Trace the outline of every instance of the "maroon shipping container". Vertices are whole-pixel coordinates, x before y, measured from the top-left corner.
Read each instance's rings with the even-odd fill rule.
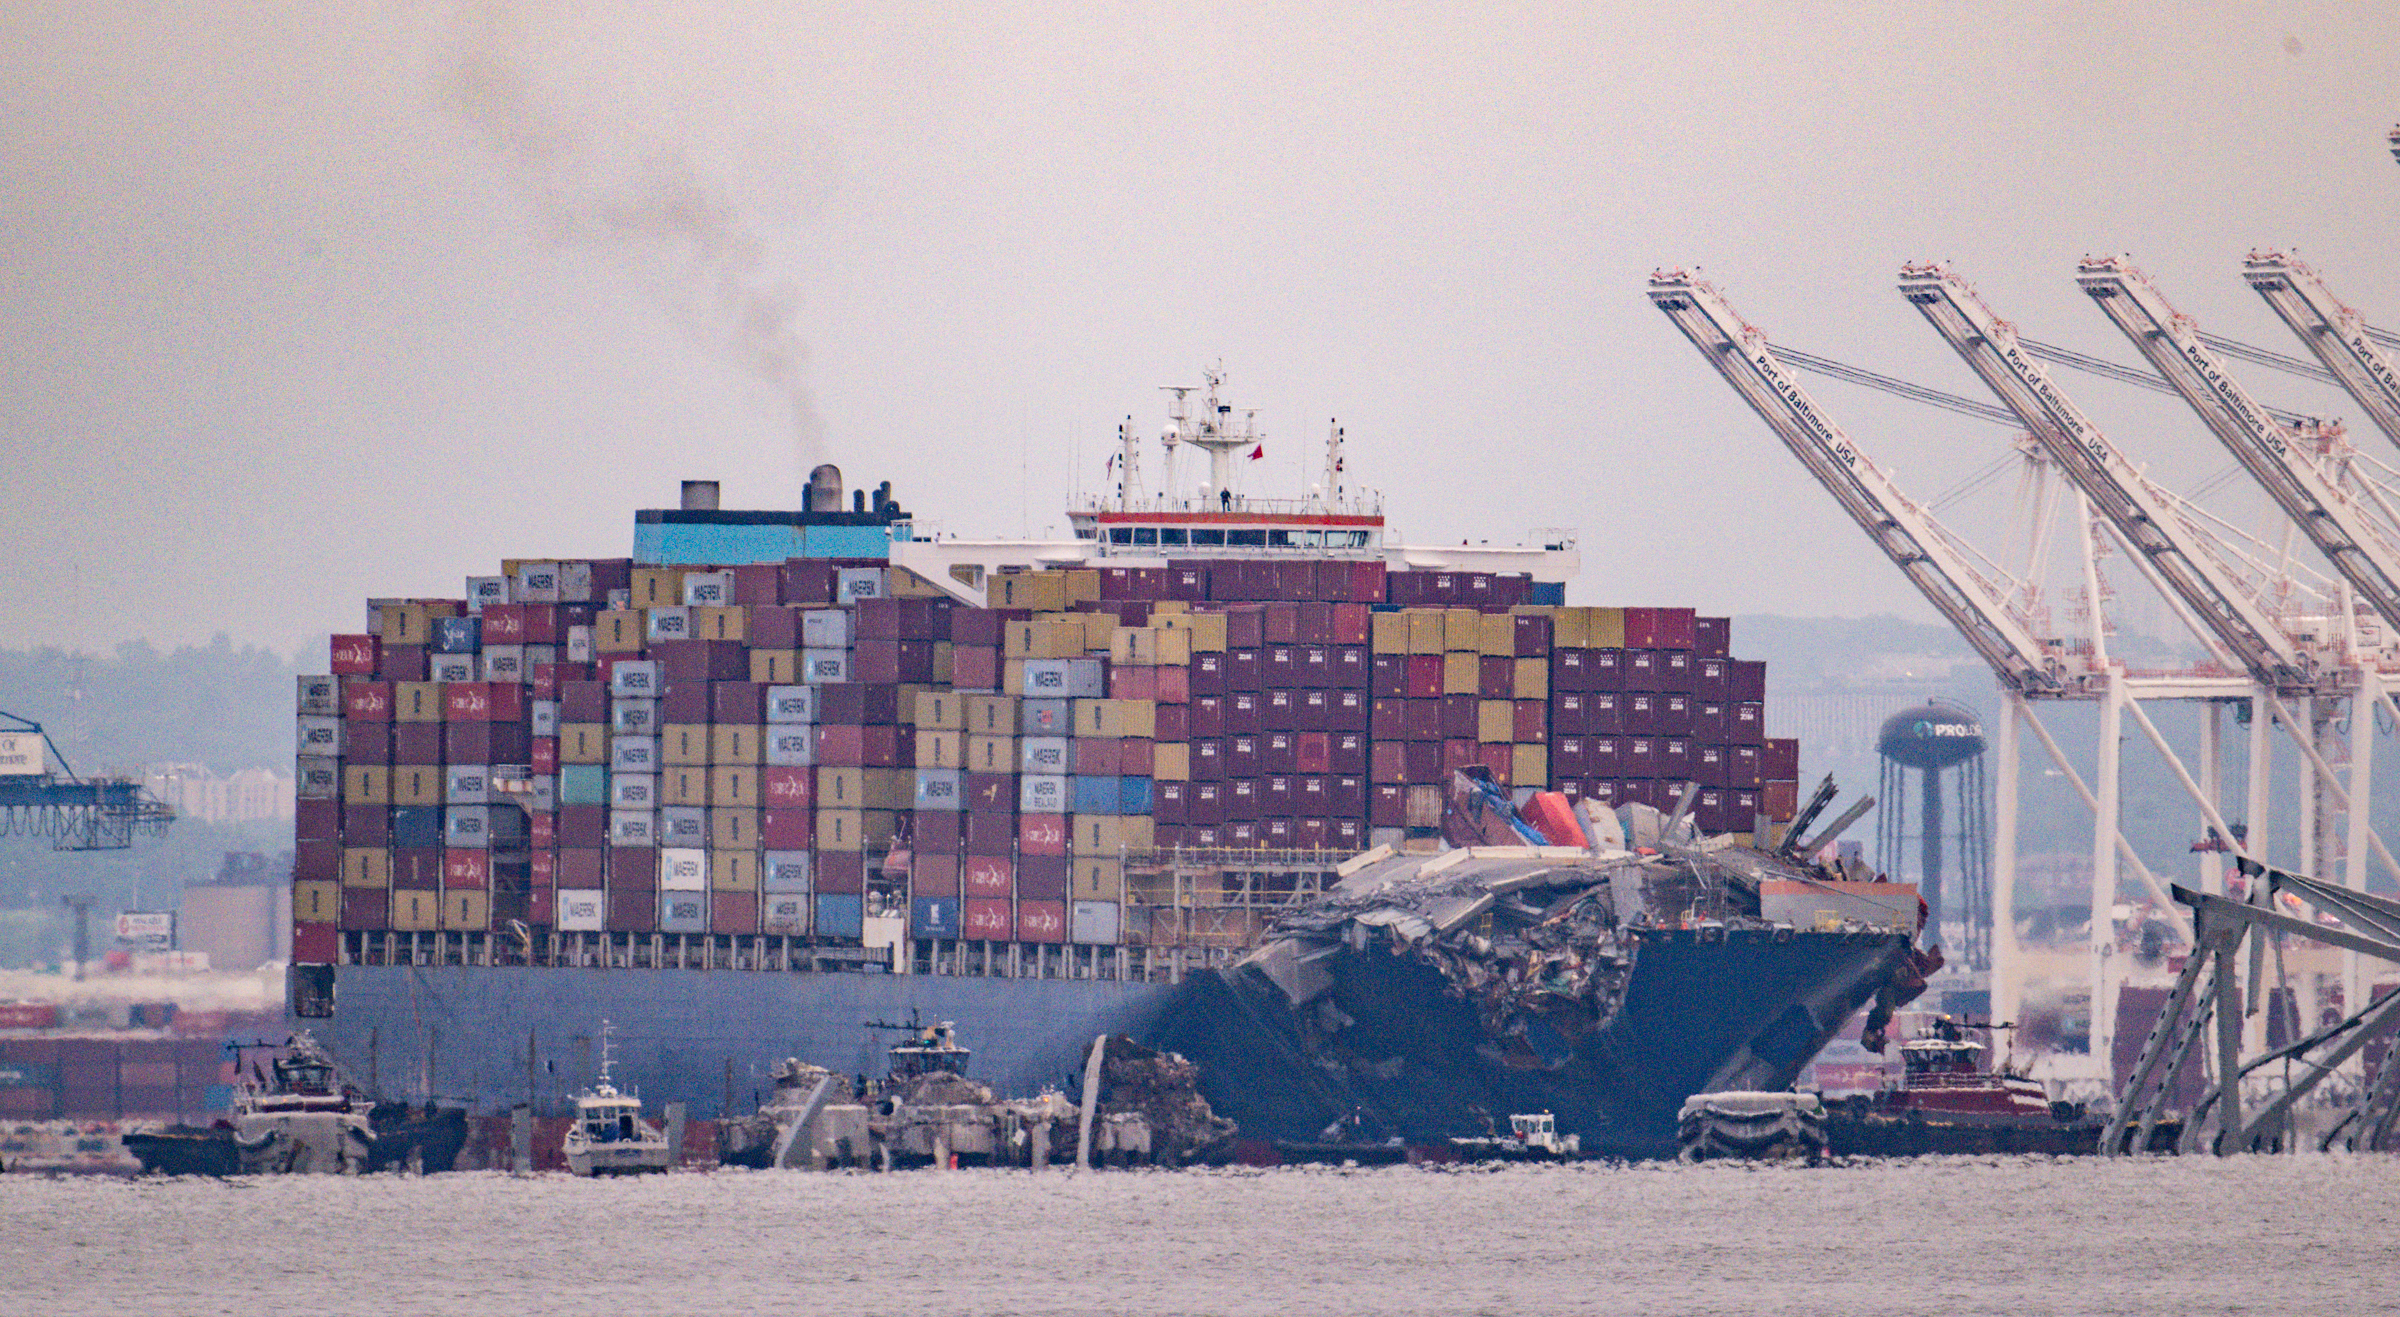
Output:
[[[1521,658],[1546,656],[1551,652],[1553,630],[1551,616],[1545,613],[1518,614],[1513,621],[1514,655]]]
[[[1664,689],[1664,673],[1660,664],[1659,654],[1654,650],[1629,648],[1623,652],[1623,675],[1622,688],[1629,692],[1658,692]]]
[[[986,812],[981,810],[967,814],[965,822],[965,851],[970,854],[1004,854],[1012,851],[1017,840],[1018,826],[1013,811]]]
[[[1477,758],[1490,774],[1495,782],[1504,785],[1519,785],[1513,781],[1514,762],[1511,746],[1499,743],[1478,744]],[[1529,785],[1547,785],[1543,784],[1524,784]]]
[[[1070,862],[1065,854],[1021,854],[1016,864],[1016,892],[1020,899],[1065,900],[1068,889]]]
[[[1478,678],[1477,695],[1484,699],[1506,699],[1512,696],[1514,688],[1514,662],[1512,658],[1486,655],[1478,658]]]
[[[633,890],[656,892],[658,880],[658,850],[648,847],[612,847],[608,849],[607,884],[611,890]]]
[[[815,851],[812,862],[811,883],[814,892],[830,894],[859,894],[864,892],[867,872],[867,858],[862,852]]]
[[[345,813],[355,814],[384,807],[357,805],[345,806],[343,801],[302,799],[295,802],[293,832],[297,840],[336,842],[345,835]],[[388,824],[388,810],[385,816]]]
[[[765,722],[764,685],[745,681],[711,683],[709,690],[713,723],[759,725]]]
[[[911,896],[956,898],[961,894],[962,857],[954,853],[928,853],[921,850],[914,857],[910,875]]]
[[[430,672],[430,652],[424,645],[382,646],[374,673],[385,680],[395,682],[419,682],[428,680]]]
[[[1621,691],[1627,689],[1626,662],[1626,651],[1622,649],[1592,649],[1586,651],[1584,689],[1591,691]]]
[[[1614,734],[1627,731],[1625,694],[1611,691],[1595,691],[1586,693],[1584,701],[1584,721],[1587,732],[1594,734]]]
[[[1238,693],[1263,691],[1266,687],[1265,664],[1262,648],[1249,648],[1229,651],[1226,657],[1226,684],[1229,691]]]
[[[1762,747],[1765,741],[1764,710],[1763,703],[1752,701],[1735,702],[1731,707],[1732,723],[1727,740],[1731,743],[1753,748]]]
[[[647,648],[648,657],[658,662],[661,679],[670,686],[680,682],[698,683],[745,680],[749,674],[747,648],[742,641],[685,639],[654,641]]]
[[[340,809],[340,834],[344,845],[350,847],[373,848],[389,846],[391,807],[345,804]]]
[[[1376,741],[1371,744],[1369,775],[1372,781],[1381,784],[1394,784],[1410,781],[1406,754],[1409,743],[1397,741]]]
[[[964,817],[959,810],[918,810],[914,816],[913,845],[920,858],[928,854],[956,855],[964,849]]]
[[[1660,734],[1674,736],[1690,736],[1694,733],[1695,717],[1692,697],[1687,694],[1670,692],[1655,696],[1655,731]]]
[[[608,823],[606,806],[598,805],[561,805],[556,814],[556,836],[560,847],[598,847],[606,845]]]
[[[1265,699],[1263,693],[1250,691],[1237,691],[1226,697],[1224,728],[1225,734],[1257,734],[1265,729]]]
[[[952,688],[965,691],[998,691],[1003,668],[999,649],[987,647],[954,646],[952,660]]]
[[[1190,750],[1189,759],[1191,780],[1195,782],[1218,782],[1226,776],[1225,744],[1222,738],[1212,737],[1202,738],[1196,737],[1189,742]]]
[[[661,724],[682,725],[704,724],[711,721],[710,683],[685,682],[670,684],[663,693],[658,712]]]
[[[1187,804],[1191,783],[1177,781],[1162,781],[1154,784],[1151,816],[1156,826],[1182,825],[1188,819]]]
[[[821,606],[833,603],[837,568],[831,560],[794,558],[786,561],[779,572],[781,602],[788,605]]]
[[[1473,695],[1447,695],[1440,702],[1440,732],[1443,739],[1476,739],[1479,732],[1479,700]]]
[[[1554,734],[1582,734],[1590,731],[1588,709],[1590,696],[1585,693],[1572,691],[1555,691],[1550,698],[1550,724]]]
[[[389,895],[381,888],[358,888],[344,887],[341,898],[340,927],[346,930],[369,931],[383,931],[389,928]]]
[[[394,723],[351,722],[345,724],[343,761],[351,765],[382,765],[391,763]]]
[[[1226,609],[1228,650],[1234,652],[1257,649],[1266,643],[1263,605],[1250,604]]]
[[[556,854],[550,867],[552,883],[555,887],[579,890],[598,889],[605,885],[606,853],[602,848],[561,848]]]
[[[897,640],[902,638],[900,600],[888,597],[862,598],[853,605],[854,640]]]
[[[1693,650],[1698,657],[1722,659],[1729,656],[1730,638],[1730,618],[1695,616],[1693,626]]]
[[[1370,676],[1368,686],[1371,695],[1380,698],[1405,698],[1408,692],[1409,655],[1400,654],[1374,654],[1370,661]]]
[[[1733,702],[1759,702],[1766,698],[1766,663],[1762,661],[1733,660],[1727,660],[1726,677],[1726,697]]]
[[[1550,742],[1549,765],[1552,779],[1562,781],[1588,776],[1590,772],[1586,737],[1579,735],[1556,735]]]
[[[1121,773],[1120,742],[1113,738],[1077,737],[1070,742],[1071,771],[1075,774],[1097,776],[1115,776]]]
[[[1187,809],[1187,825],[1194,827],[1214,827],[1223,823],[1226,817],[1226,784],[1217,781],[1193,782],[1188,796]],[[1206,841],[1194,841],[1195,845],[1206,846],[1214,843]]]
[[[986,608],[957,608],[949,613],[950,639],[958,645],[985,648],[997,648],[1003,644],[1005,624],[1013,613],[1021,611]]]
[[[342,716],[352,722],[389,723],[393,716],[393,683],[386,681],[348,681],[341,686]]]
[[[1657,688],[1662,691],[1690,693],[1696,689],[1697,673],[1694,657],[1688,650],[1656,650],[1659,669]]]
[[[822,766],[855,767],[864,765],[864,728],[852,725],[821,725],[815,728],[814,757],[816,764]]]
[[[1437,699],[1443,694],[1443,655],[1408,655],[1407,660],[1406,695],[1411,699]]]
[[[1764,743],[1761,756],[1761,771],[1763,779],[1772,780],[1798,779],[1799,774],[1799,741],[1792,738],[1767,738]]]
[[[559,714],[561,722],[584,723],[608,722],[610,697],[607,684],[599,681],[576,681],[562,684],[559,691]]]
[[[971,854],[963,858],[961,876],[962,891],[967,898],[1006,898],[1014,892],[1014,865],[1007,855],[989,855]]]
[[[725,935],[753,935],[759,931],[759,894],[754,892],[718,891],[710,892],[709,919],[711,933]]]
[[[445,858],[443,850],[437,847],[401,848],[391,851],[391,884],[395,889],[418,890],[438,890],[441,884]]]
[[[341,879],[341,843],[333,837],[313,840],[303,839],[295,842],[293,877],[297,881],[314,881],[335,882]]]
[[[457,764],[521,764],[529,761],[531,740],[529,728],[523,722],[493,723],[451,723],[444,726],[444,743],[446,762]]]
[[[1547,721],[1548,709],[1546,702],[1538,700],[1518,700],[1513,702],[1512,735],[1515,742],[1521,744],[1536,744],[1546,742],[1549,737]]]
[[[655,890],[622,888],[612,884],[607,891],[606,930],[613,932],[656,932],[658,896]]]
[[[1336,729],[1328,733],[1330,746],[1328,758],[1329,771],[1340,774],[1365,775],[1369,766],[1369,736],[1364,730]]]

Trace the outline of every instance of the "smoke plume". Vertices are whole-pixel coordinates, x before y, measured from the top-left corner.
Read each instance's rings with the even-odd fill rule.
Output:
[[[764,245],[736,206],[710,185],[678,146],[660,142],[632,152],[553,120],[539,105],[512,17],[501,3],[470,5],[438,70],[439,97],[512,165],[545,242],[554,248],[601,251],[625,267],[644,266],[659,273],[647,283],[699,348],[766,385],[788,406],[800,472],[821,459],[822,426],[803,378],[807,354],[797,330],[798,291],[768,267]]]

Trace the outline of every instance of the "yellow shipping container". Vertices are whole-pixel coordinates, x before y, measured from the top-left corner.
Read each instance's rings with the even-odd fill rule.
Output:
[[[391,775],[389,767],[376,765],[351,765],[343,769],[344,799],[347,803],[362,805],[389,805],[391,801]]]
[[[646,641],[646,613],[641,607],[621,610],[605,610],[596,615],[593,630],[595,652],[603,654],[641,653]]]
[[[1480,680],[1480,654],[1450,651],[1444,655],[1442,692],[1446,695],[1473,695],[1479,692]]]
[[[1443,647],[1446,652],[1481,653],[1481,614],[1474,609],[1464,608],[1441,609],[1443,620]]]
[[[338,882],[295,882],[292,891],[292,917],[295,921],[314,923],[339,922],[342,884]]]
[[[347,887],[386,888],[390,882],[390,852],[380,848],[348,848],[343,851],[342,868],[342,885]]]
[[[484,931],[490,928],[490,894],[485,890],[454,890],[443,892],[441,904],[441,921],[444,929],[454,931]]]
[[[887,592],[893,598],[946,598],[946,593],[930,581],[903,567],[894,566],[887,568]]]
[[[772,650],[754,649],[749,651],[750,679],[753,683],[772,685],[797,684],[798,652],[794,650]]]
[[[709,811],[710,845],[712,849],[737,851],[757,848],[760,844],[760,811],[756,808],[712,806]]]
[[[920,730],[952,731],[965,729],[968,697],[944,690],[920,690],[911,702],[914,712],[913,725]]]
[[[760,890],[762,865],[760,853],[752,849],[712,848],[709,857],[710,883],[712,890],[720,892],[755,892]]]
[[[710,770],[702,766],[672,766],[664,769],[659,775],[659,799],[663,805],[681,807],[700,807],[710,804]]]
[[[1477,706],[1477,740],[1485,744],[1503,744],[1513,741],[1513,703],[1507,700],[1481,700]]]
[[[637,609],[683,606],[685,568],[633,568],[630,580],[630,608]]]
[[[701,724],[671,724],[661,726],[659,740],[659,763],[669,766],[706,766],[710,761],[710,725]]]
[[[1161,781],[1188,781],[1190,777],[1190,751],[1188,743],[1174,742],[1160,742],[1153,747],[1153,763],[1152,778]]]
[[[1071,816],[1070,850],[1077,855],[1116,855],[1122,846],[1119,819],[1115,816],[1089,815]]]
[[[918,768],[950,769],[963,768],[967,763],[966,734],[960,731],[919,729],[914,735],[915,763]]]
[[[1587,618],[1590,610],[1578,607],[1560,607],[1552,610],[1552,649],[1573,648],[1589,648]]]
[[[406,889],[392,893],[390,912],[391,927],[395,931],[417,932],[438,930],[441,924],[441,902],[439,893],[428,890]]]
[[[693,638],[712,641],[746,641],[747,608],[739,606],[696,606],[690,610],[690,627]]]
[[[816,791],[815,802],[821,812],[825,810],[858,810],[866,807],[866,769],[850,767],[819,767],[816,771]]]
[[[815,850],[854,853],[865,849],[864,811],[853,809],[832,809],[820,808],[816,811],[815,828]]]
[[[981,773],[1014,773],[1018,769],[1015,737],[973,735],[966,739],[964,765],[967,771]]]
[[[1514,699],[1547,700],[1549,693],[1549,660],[1541,658],[1515,659],[1513,672],[1512,695]]]
[[[758,726],[743,724],[711,724],[709,730],[709,762],[713,765],[754,765],[760,763],[763,751],[764,729]]]
[[[1124,888],[1122,863],[1117,859],[1077,857],[1071,863],[1071,899],[1087,901],[1122,901]]]
[[[761,769],[751,765],[719,765],[709,769],[707,775],[708,804],[721,807],[758,808],[763,804],[761,793]]]
[[[1549,784],[1547,747],[1539,744],[1519,744],[1512,749],[1510,785],[1547,788]]]
[[[1191,634],[1190,648],[1193,653],[1226,652],[1229,647],[1227,618],[1222,612],[1191,613],[1188,628]]]
[[[1153,631],[1157,666],[1182,667],[1189,666],[1194,648],[1192,631],[1161,627]]]
[[[608,730],[605,724],[591,723],[567,724],[562,723],[559,728],[559,763],[564,764],[603,764],[609,762]]]
[[[445,720],[445,698],[440,684],[432,682],[399,682],[394,685],[393,718],[395,722],[418,723],[437,723]]]
[[[943,687],[954,685],[955,675],[955,645],[949,641],[935,641],[932,648],[933,662],[932,671],[934,684]]]
[[[889,809],[870,809],[860,812],[860,820],[865,849],[881,854],[890,844],[895,834],[897,819],[900,811]]]
[[[864,770],[864,807],[870,810],[913,811],[915,802],[915,775],[913,769],[871,768]]]
[[[1062,573],[1066,606],[1099,601],[1101,597],[1102,574],[1098,569],[1069,569]]]
[[[1495,657],[1513,657],[1515,653],[1515,617],[1505,613],[1479,613],[1479,638],[1478,651],[1481,655]]]
[[[1016,697],[1005,695],[970,695],[965,698],[965,717],[964,730],[975,736],[1013,736],[1017,733],[1019,712]]]
[[[1407,619],[1408,635],[1408,654],[1436,654],[1444,652],[1444,620],[1442,611],[1437,609],[1412,609],[1403,610],[1401,615]]]
[[[391,769],[390,803],[395,806],[426,807],[443,805],[446,800],[446,783],[443,769],[431,766],[402,766]]]
[[[1370,650],[1376,654],[1405,654],[1410,652],[1409,641],[1410,616],[1407,611],[1374,613],[1371,619]]]
[[[1586,646],[1594,648],[1624,648],[1625,641],[1624,609],[1620,607],[1596,607],[1582,610],[1586,616]]]

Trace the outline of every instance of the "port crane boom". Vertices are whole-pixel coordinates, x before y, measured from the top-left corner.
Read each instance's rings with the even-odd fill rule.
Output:
[[[1662,270],[1653,274],[1648,294],[1889,558],[1990,665],[2005,687],[2030,697],[2058,697],[2068,693],[2057,666],[2025,624],[2004,606],[2001,595],[1945,539],[1930,515],[1903,494],[1799,385],[1757,329],[1745,323],[1715,288],[1681,271]]]
[[[2340,437],[2338,422],[2315,422],[2295,430],[2278,425],[2231,377],[2217,357],[2199,340],[2195,323],[2171,306],[2145,276],[2119,257],[2086,258],[2078,267],[2077,282],[2177,392],[2375,612],[2389,623],[2400,627],[2400,560],[2385,529],[2311,457],[2292,453],[2294,442],[2321,443]]]
[[[2375,343],[2363,318],[2331,293],[2314,270],[2296,258],[2274,251],[2253,251],[2244,263],[2244,277],[2389,439],[2400,446],[2400,371]]]
[[[2191,524],[2170,495],[2124,457],[2105,436],[2052,382],[2021,344],[2013,326],[1992,313],[1963,278],[1940,264],[1911,264],[1902,268],[1898,289],[2037,439],[2049,456],[2109,520],[2125,542],[2151,564],[2155,574],[2247,667],[2255,680],[2280,690],[2307,693],[2318,681],[2314,664],[2244,582],[2211,549],[2208,535]]]

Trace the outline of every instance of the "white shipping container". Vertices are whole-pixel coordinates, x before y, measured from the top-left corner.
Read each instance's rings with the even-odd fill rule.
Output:
[[[558,603],[560,599],[558,564],[554,561],[528,561],[520,564],[510,583],[511,602],[540,604]]]
[[[658,805],[657,778],[649,773],[612,775],[609,782],[610,804],[613,809],[643,811],[655,810]]]
[[[299,755],[315,757],[340,757],[346,749],[343,720],[338,717],[302,716],[297,719],[297,750]]]
[[[428,675],[430,680],[437,683],[463,683],[480,681],[478,656],[469,654],[456,655],[436,654],[429,656]]]
[[[659,700],[643,698],[622,698],[611,703],[611,728],[617,735],[657,735],[659,728]]]
[[[813,685],[840,684],[848,681],[848,653],[842,650],[808,649],[801,652],[801,674],[805,682]]]
[[[481,653],[481,680],[498,683],[523,684],[531,678],[525,660],[526,647],[522,645],[494,645],[485,647]]]
[[[590,562],[582,560],[566,560],[558,563],[558,601],[562,603],[585,603],[593,601],[593,575]]]
[[[555,896],[555,910],[556,926],[560,931],[571,932],[603,931],[605,924],[605,897],[602,891],[582,889],[559,889]]]
[[[1062,814],[1067,812],[1070,800],[1067,778],[1063,776],[1027,774],[1020,777],[1020,813]]]
[[[1069,939],[1076,943],[1098,945],[1115,945],[1120,940],[1121,910],[1118,902],[1074,901],[1070,910]]]
[[[762,931],[768,935],[791,936],[805,936],[810,930],[811,896],[770,891],[761,898]]]
[[[804,611],[801,616],[800,640],[803,648],[818,649],[847,650],[853,641],[852,616],[848,611],[837,609],[817,609]]]
[[[660,888],[667,891],[705,891],[709,884],[708,852],[699,848],[668,847],[659,851],[658,876]]]
[[[777,685],[769,687],[766,693],[766,721],[771,724],[804,724],[815,722],[816,692],[812,687],[805,685]]]
[[[341,762],[337,758],[313,756],[299,756],[296,763],[296,797],[302,799],[338,799],[341,794]]]
[[[771,893],[805,893],[811,890],[811,852],[803,850],[767,851],[763,859],[762,888]]]
[[[610,814],[610,841],[613,846],[626,847],[654,847],[657,843],[657,822],[655,812],[612,810]]]
[[[578,625],[567,628],[566,643],[563,648],[566,663],[589,663],[595,661],[596,651],[592,627],[588,625]]]
[[[733,596],[733,574],[728,571],[714,572],[688,572],[683,579],[683,604],[688,607],[721,607],[731,603]]]
[[[445,847],[453,849],[487,849],[492,842],[492,811],[489,806],[475,805],[445,807],[443,814]]]
[[[343,715],[342,698],[338,679],[328,675],[301,676],[297,680],[297,712],[302,715],[339,718]]]
[[[1071,765],[1069,738],[1061,736],[1026,736],[1019,741],[1020,753],[1019,772],[1057,775],[1069,773]]]
[[[813,765],[814,727],[809,724],[769,725],[765,732],[764,761],[768,767],[807,767]]]
[[[490,604],[505,604],[510,602],[507,577],[496,576],[470,576],[465,579],[466,602],[470,613],[478,615]]]
[[[659,766],[658,739],[654,736],[615,736],[610,742],[610,768],[612,773],[655,773]]]
[[[557,788],[557,778],[555,774],[536,775],[529,779],[531,786],[530,794],[525,798],[526,808],[537,813],[553,813],[558,809]]]
[[[1016,693],[1033,698],[1060,699],[1104,698],[1106,694],[1104,667],[1097,658],[1025,660],[1023,672],[1023,689]]]
[[[489,768],[484,766],[454,765],[445,768],[445,803],[449,805],[488,805],[493,801]]]
[[[861,599],[880,598],[886,594],[886,571],[879,568],[843,568],[836,571],[836,602],[844,604],[853,604]]]
[[[659,832],[661,846],[705,848],[709,840],[708,811],[704,807],[668,806],[659,810]]]
[[[661,890],[659,930],[667,933],[704,933],[708,931],[708,894],[704,889],[697,891]]]
[[[617,698],[656,698],[664,692],[657,660],[634,660],[616,663],[611,670],[611,695]]]
[[[530,706],[530,734],[535,737],[553,737],[558,735],[558,702],[554,700],[534,700]]]
[[[655,606],[647,610],[646,629],[647,640],[651,642],[687,639],[691,637],[690,612],[688,606]]]

